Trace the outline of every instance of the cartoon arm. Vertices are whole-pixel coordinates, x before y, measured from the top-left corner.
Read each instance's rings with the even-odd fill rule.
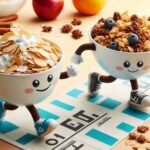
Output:
[[[81,56],[83,52],[89,50],[96,51],[96,49],[95,44],[91,43],[88,43],[81,45],[76,51],[72,58],[71,59],[73,63],[78,64],[82,63],[83,61],[83,60],[82,56]]]
[[[61,73],[60,78],[61,79],[66,79],[72,77],[77,76],[78,72],[78,67],[75,65],[71,65],[67,67],[67,71]]]

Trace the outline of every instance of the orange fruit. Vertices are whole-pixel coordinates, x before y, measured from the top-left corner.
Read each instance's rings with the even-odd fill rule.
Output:
[[[93,15],[97,14],[100,10],[102,10],[105,5],[107,1],[108,0],[72,0],[73,3],[75,7],[80,13],[88,15]]]

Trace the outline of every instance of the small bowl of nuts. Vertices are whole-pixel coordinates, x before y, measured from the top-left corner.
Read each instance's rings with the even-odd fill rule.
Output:
[[[102,18],[94,25],[90,31],[90,39],[95,46],[96,49],[95,54],[96,59],[99,65],[107,72],[114,77],[123,79],[132,80],[140,77],[150,72],[150,18],[143,16],[145,17],[140,17],[137,15],[129,15],[127,11],[121,14],[119,12],[115,12],[113,16],[106,19]]]
[[[18,31],[12,31],[5,34],[3,36],[0,40],[0,84],[1,82],[0,90],[0,94],[2,99],[9,103],[17,105],[29,105],[41,102],[43,100],[50,95],[56,85],[59,78],[63,62],[63,53],[61,48],[57,44],[46,39],[41,38],[33,36],[29,33],[23,29],[19,29]]]

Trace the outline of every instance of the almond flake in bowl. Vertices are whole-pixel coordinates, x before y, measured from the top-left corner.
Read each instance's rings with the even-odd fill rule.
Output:
[[[0,71],[1,73],[10,74],[14,74],[18,75],[23,74],[32,74],[47,70],[51,68],[57,64],[61,58],[61,52],[59,48],[51,42],[45,39],[41,38],[34,37],[29,33],[26,31],[22,29],[18,30],[20,31],[14,32],[16,31],[9,32],[3,35],[3,36],[0,40]]]

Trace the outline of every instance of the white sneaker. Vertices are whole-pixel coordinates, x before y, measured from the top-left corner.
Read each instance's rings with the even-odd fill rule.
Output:
[[[140,91],[132,91],[131,94],[129,104],[131,104],[132,105],[140,108],[141,107],[149,107],[150,105],[150,96],[145,94],[146,93],[144,93]]]

